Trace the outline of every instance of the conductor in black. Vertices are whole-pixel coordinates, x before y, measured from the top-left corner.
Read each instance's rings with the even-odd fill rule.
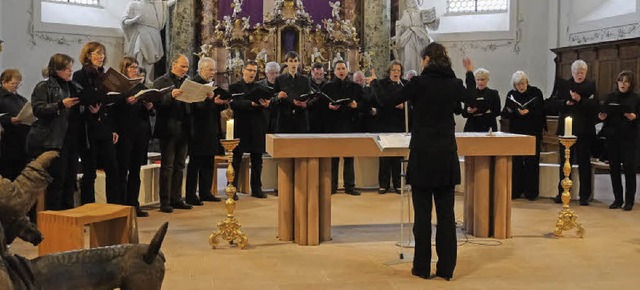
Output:
[[[435,275],[448,280],[452,279],[457,259],[457,248],[454,209],[454,186],[460,183],[461,177],[455,135],[455,126],[454,115],[462,112],[462,101],[471,98],[476,88],[471,59],[464,59],[467,89],[463,85],[462,80],[458,79],[451,67],[451,61],[444,46],[438,43],[432,42],[421,51],[423,69],[420,76],[413,77],[397,96],[397,104],[406,101],[412,102],[414,106],[413,130],[410,145],[410,151],[407,175],[407,180],[413,190],[412,198],[414,206],[415,220],[413,231],[415,238],[415,254],[413,263],[412,274],[425,279],[431,278],[431,237],[432,199],[435,200],[437,218],[436,235],[436,250],[438,258]]]

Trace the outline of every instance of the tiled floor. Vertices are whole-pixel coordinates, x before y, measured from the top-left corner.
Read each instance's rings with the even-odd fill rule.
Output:
[[[407,249],[405,261],[399,260],[399,248],[395,246],[399,238],[400,196],[395,194],[380,195],[369,191],[358,197],[341,194],[333,196],[333,240],[314,247],[303,247],[287,242],[279,242],[276,237],[277,197],[272,196],[264,200],[241,195],[236,213],[251,244],[244,251],[227,245],[213,251],[208,244],[208,237],[225,215],[223,203],[209,203],[189,211],[179,210],[170,215],[152,209],[150,218],[139,218],[140,240],[147,243],[163,221],[170,221],[170,228],[162,249],[167,259],[164,289],[278,289],[283,290],[310,289],[636,289],[640,283],[640,205],[632,212],[607,209],[611,199],[608,175],[598,175],[596,180],[597,200],[588,207],[573,206],[586,230],[585,239],[574,238],[571,231],[566,238],[556,239],[551,236],[560,206],[547,199],[535,201],[517,200],[513,202],[513,238],[507,240],[477,239],[458,231],[459,245],[458,266],[453,280],[448,282],[441,279],[423,280],[410,275],[412,249]],[[11,249],[15,252],[32,258],[36,253],[36,249],[18,241]],[[456,198],[457,219],[462,222],[462,195]]]

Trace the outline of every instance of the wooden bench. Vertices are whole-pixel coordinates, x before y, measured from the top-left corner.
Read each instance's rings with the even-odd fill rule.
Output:
[[[62,211],[42,211],[38,213],[38,227],[44,236],[44,240],[39,246],[39,256],[53,253],[80,249],[84,248],[84,228],[87,224],[90,228],[90,248],[138,242],[138,235],[135,209],[129,206],[89,203],[76,208]]]

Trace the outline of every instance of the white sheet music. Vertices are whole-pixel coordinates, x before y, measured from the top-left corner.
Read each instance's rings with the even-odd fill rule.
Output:
[[[182,101],[187,103],[200,102],[205,100],[208,93],[212,93],[215,89],[212,85],[208,84],[200,84],[190,80],[185,80],[179,89],[182,91],[182,94],[176,97],[176,100]]]
[[[30,126],[34,123],[36,119],[33,113],[31,103],[29,100],[23,107],[16,117],[21,123],[22,124]]]
[[[385,134],[381,134],[377,135],[376,140],[377,145],[379,146],[381,150],[390,149],[404,149],[409,148],[410,138],[411,140],[411,134],[407,133],[389,133]]]

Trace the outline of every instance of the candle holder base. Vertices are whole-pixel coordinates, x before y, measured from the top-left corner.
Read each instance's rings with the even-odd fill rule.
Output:
[[[575,212],[568,208],[563,208],[559,214],[554,233],[555,237],[561,237],[563,236],[562,232],[572,230],[570,229],[576,228],[576,234],[579,238],[583,238],[585,234],[585,230],[577,220],[578,217]]]
[[[233,198],[236,193],[236,188],[233,184],[235,172],[232,166],[233,154],[233,150],[239,143],[239,139],[234,139],[232,140],[221,140],[222,145],[228,154],[228,165],[226,175],[228,182],[225,191],[227,198],[225,202],[225,207],[227,211],[227,215],[225,219],[217,224],[218,229],[211,234],[209,238],[209,243],[214,249],[219,245],[218,238],[222,237],[222,239],[226,240],[232,245],[236,239],[239,248],[244,249],[248,244],[248,239],[246,235],[240,231],[241,224],[235,219],[234,214],[236,203]]]

